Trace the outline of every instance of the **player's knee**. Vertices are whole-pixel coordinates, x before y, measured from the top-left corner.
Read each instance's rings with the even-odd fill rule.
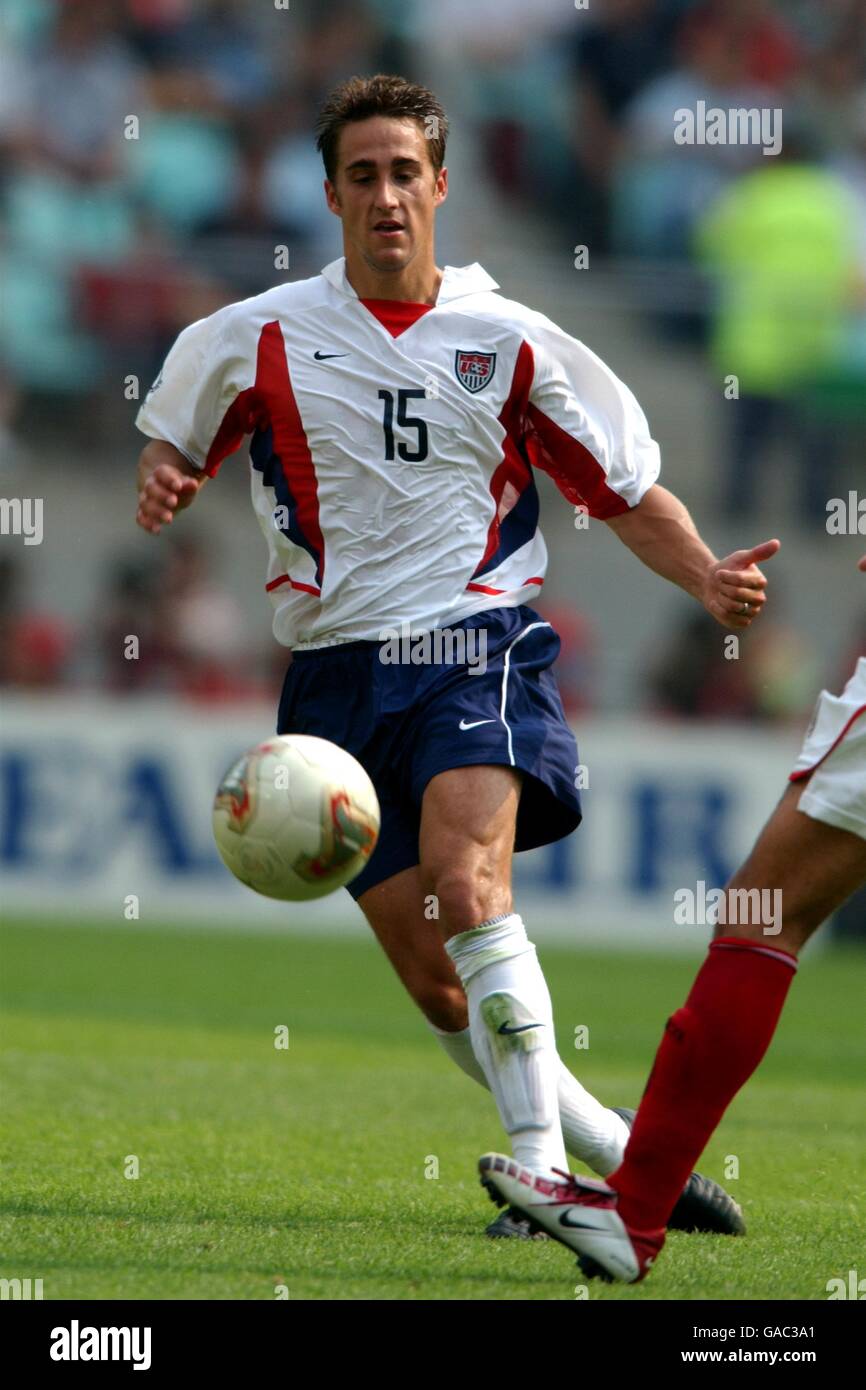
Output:
[[[469,930],[503,908],[490,908],[489,887],[478,873],[461,867],[448,867],[431,875],[432,891],[437,899],[440,921],[453,932]]]

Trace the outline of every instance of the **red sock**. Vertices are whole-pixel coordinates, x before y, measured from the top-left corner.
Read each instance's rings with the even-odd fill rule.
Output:
[[[769,1046],[797,965],[796,956],[758,941],[725,936],[713,941],[684,1006],[668,1020],[620,1168],[606,1181],[620,1193],[619,1210],[625,1222],[640,1231],[654,1230],[665,1225],[691,1171],[734,1096],[757,1067]]]

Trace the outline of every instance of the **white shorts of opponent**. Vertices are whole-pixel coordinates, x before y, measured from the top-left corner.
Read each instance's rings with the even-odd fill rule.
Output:
[[[866,838],[866,656],[858,660],[854,674],[839,697],[825,690],[821,692],[797,762],[789,780],[796,782],[808,779],[797,808],[815,819]]]

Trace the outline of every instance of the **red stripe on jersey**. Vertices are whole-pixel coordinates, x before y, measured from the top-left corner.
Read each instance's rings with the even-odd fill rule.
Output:
[[[831,746],[813,766],[792,772],[789,776],[789,781],[794,782],[800,781],[812,775],[840,744],[857,719],[866,713],[866,704],[855,710]]]
[[[223,418],[211,445],[205,461],[204,472],[209,476],[215,476],[222,461],[238,448],[244,436],[255,428],[257,415],[257,395],[255,386],[240,392]]]
[[[527,432],[525,446],[532,463],[550,475],[563,495],[575,505],[585,505],[592,516],[599,519],[607,519],[630,510],[628,503],[608,486],[604,469],[588,449],[583,444],[531,403],[527,413]]]
[[[489,586],[474,582],[469,582],[465,588],[469,591],[481,592],[490,595],[498,595],[507,591]],[[543,577],[530,577],[522,582],[521,588],[532,584],[543,585],[544,581]]]
[[[244,435],[270,423],[273,432],[274,450],[279,457],[284,475],[296,504],[296,516],[298,527],[316,554],[316,578],[321,582],[324,571],[324,543],[320,527],[317,482],[314,466],[291,383],[282,332],[277,320],[263,326],[258,342],[255,384],[237,396],[222,420],[207,455],[204,471],[210,476],[215,475],[222,461],[237,449]],[[309,591],[316,594],[320,591],[310,586]]]
[[[367,298],[359,300],[395,338],[405,331],[434,306],[417,302],[374,299]]]
[[[292,580],[286,573],[265,584],[266,591],[270,592],[287,584],[293,589],[309,593],[315,596],[319,596],[321,592],[319,588],[305,583]]]
[[[264,326],[259,341],[256,383],[256,392],[261,403],[261,409],[272,427],[274,450],[280,460],[283,472],[296,505],[296,516],[298,527],[317,555],[316,579],[320,585],[324,576],[325,558],[324,542],[320,526],[317,482],[314,465],[291,382],[282,333],[279,323],[274,321]]]
[[[531,482],[531,471],[519,448],[522,429],[522,422],[527,406],[534,370],[534,359],[529,343],[523,342],[518,353],[508,396],[498,417],[505,432],[502,446],[503,458],[491,477],[490,490],[494,504],[494,513],[489,528],[484,552],[474,573],[480,573],[499,547],[502,499],[506,486],[510,483],[518,497]],[[493,593],[505,592],[469,584],[469,588],[481,587],[481,591]]]

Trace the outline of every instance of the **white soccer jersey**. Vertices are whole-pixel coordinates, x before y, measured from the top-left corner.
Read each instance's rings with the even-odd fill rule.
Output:
[[[396,301],[360,300],[346,278],[344,257],[308,280],[285,284],[220,310],[181,332],[136,419],[143,433],[174,444],[195,465],[211,475],[249,432],[252,498],[269,550],[266,587],[275,608],[274,634],[283,644],[299,649],[358,639],[379,639],[383,630],[409,624],[412,631],[446,626],[483,609],[532,601],[544,581],[547,553],[540,529],[533,465],[550,473],[567,499],[606,519],[634,507],[659,475],[659,452],[633,394],[598,357],[543,315],[496,293],[498,286],[480,266],[446,267],[435,307]]]

